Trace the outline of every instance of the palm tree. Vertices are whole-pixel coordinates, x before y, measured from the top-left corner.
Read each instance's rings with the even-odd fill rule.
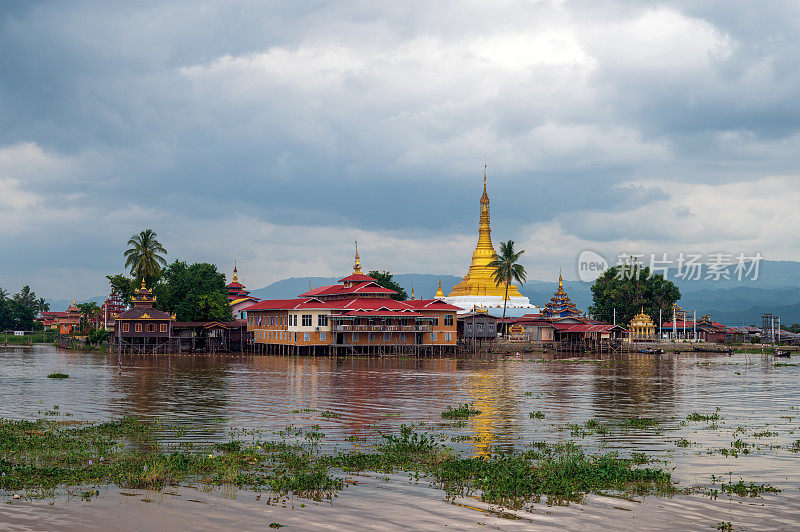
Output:
[[[126,258],[125,268],[130,267],[130,273],[135,276],[138,281],[150,278],[156,277],[160,274],[162,265],[166,265],[166,260],[161,254],[168,254],[161,243],[156,239],[157,234],[150,229],[146,229],[138,234],[134,235],[129,239],[128,244],[129,248],[125,251],[124,255]]]
[[[503,317],[503,323],[505,318],[510,283],[515,282],[524,283],[526,280],[526,272],[524,267],[518,263],[520,256],[526,251],[515,252],[513,239],[506,242],[501,242],[500,253],[488,266],[494,269],[492,276],[498,287],[501,283],[505,284],[505,291]]]
[[[50,304],[43,298],[39,298],[37,301],[37,306],[40,316],[42,312],[46,312],[50,310]]]
[[[96,302],[89,302],[76,305],[80,309],[81,315],[79,326],[80,332],[87,332],[93,329],[93,319],[98,314],[101,309]]]
[[[8,291],[2,288],[0,288],[0,300],[6,299],[8,297],[9,293]]]

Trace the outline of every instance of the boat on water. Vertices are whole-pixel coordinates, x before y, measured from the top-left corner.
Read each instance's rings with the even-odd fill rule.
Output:
[[[642,348],[638,350],[640,353],[649,354],[663,354],[666,352],[662,349],[656,348]]]
[[[773,356],[776,357],[789,358],[792,354],[788,351],[783,351],[779,349],[775,349]]]

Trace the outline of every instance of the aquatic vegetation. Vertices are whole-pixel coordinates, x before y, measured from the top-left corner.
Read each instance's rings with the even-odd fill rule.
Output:
[[[774,366],[777,367],[783,367],[800,366],[800,363],[783,363],[777,362],[779,363],[774,363]]]
[[[777,432],[767,431],[763,431],[761,432],[755,433],[754,432],[753,437],[759,438],[777,436],[778,434]]]
[[[686,419],[689,421],[715,421],[720,419],[719,413],[707,414],[701,414],[696,412],[687,416]]]
[[[649,418],[630,418],[625,421],[624,425],[627,427],[640,428],[645,428],[653,426],[657,424],[656,420]]]
[[[691,446],[692,444],[693,443],[685,438],[681,438],[681,439],[676,441],[675,443],[677,447],[685,448]]]
[[[69,378],[68,374],[61,373],[59,372],[55,372],[48,375],[47,374],[47,378],[56,379],[62,379]]]
[[[541,419],[545,418],[545,414],[543,412],[539,411],[534,411],[536,412],[530,412],[529,414],[529,418],[534,419]]]
[[[338,419],[342,417],[340,413],[329,411],[326,410],[321,413],[321,416],[324,418]]]
[[[281,433],[293,437],[304,437],[308,444],[254,440],[251,444],[237,440],[205,446],[181,446],[165,449],[154,443],[154,424],[131,417],[108,423],[60,422],[53,420],[23,421],[0,420],[0,489],[25,490],[29,497],[53,491],[60,487],[80,486],[88,499],[100,495],[96,486],[113,484],[128,489],[160,489],[185,482],[213,486],[226,486],[312,496],[328,496],[345,487],[345,482],[335,471],[407,472],[428,477],[450,495],[479,493],[484,500],[504,504],[514,500],[543,496],[555,499],[579,500],[585,493],[616,491],[628,494],[674,493],[670,473],[659,468],[639,468],[634,465],[651,460],[642,454],[629,459],[619,458],[615,453],[588,455],[575,444],[548,445],[539,441],[523,452],[495,453],[482,457],[462,458],[452,449],[444,447],[428,434],[415,432],[412,426],[402,426],[398,434],[380,434],[381,441],[372,452],[341,452],[322,454],[315,442],[325,435],[316,430],[304,431],[291,427]]]
[[[733,529],[733,525],[729,522],[722,521],[717,523],[714,527],[718,530],[727,531],[732,531]]]
[[[470,403],[466,403],[455,408],[448,406],[447,410],[441,413],[441,417],[445,419],[464,419],[472,416],[481,414],[482,412],[476,409]]]
[[[724,493],[734,494],[744,497],[750,497],[754,498],[759,496],[764,493],[779,493],[781,490],[767,484],[757,484],[753,482],[746,483],[740,479],[737,483],[733,483],[730,480],[727,484],[723,483],[721,485],[721,491]]]

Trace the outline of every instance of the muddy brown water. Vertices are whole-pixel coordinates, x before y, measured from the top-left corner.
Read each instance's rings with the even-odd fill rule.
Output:
[[[12,493],[1,493],[0,528],[19,530],[64,529],[263,529],[275,521],[293,530],[481,529],[520,530],[543,528],[575,529],[710,530],[721,522],[731,522],[735,530],[786,530],[800,528],[800,454],[792,448],[800,438],[800,366],[775,366],[771,355],[635,355],[599,360],[541,360],[540,354],[483,357],[395,358],[302,358],[259,356],[117,356],[69,352],[47,346],[21,347],[0,348],[0,418],[31,419],[56,411],[73,419],[107,420],[130,414],[164,419],[184,430],[163,435],[164,444],[177,439],[204,443],[251,437],[247,431],[256,431],[260,439],[275,439],[289,425],[306,429],[318,425],[325,434],[323,448],[366,447],[377,432],[397,432],[402,424],[413,424],[467,455],[486,453],[487,448],[522,449],[534,441],[575,441],[591,451],[616,451],[623,457],[638,451],[667,461],[681,487],[711,487],[711,476],[769,484],[783,491],[755,498],[723,495],[714,498],[701,494],[625,499],[591,494],[582,502],[561,506],[538,502],[513,510],[485,504],[475,498],[447,499],[442,491],[404,475],[347,475],[353,482],[331,499],[318,501],[220,488],[209,491],[183,487],[154,493],[106,488],[90,503],[65,493],[45,501],[11,500]],[[613,428],[608,434],[574,434],[569,426],[593,419],[618,424],[635,417],[653,418],[658,423],[650,427]],[[468,401],[483,412],[462,424],[442,420],[441,411]],[[722,456],[736,439],[751,444],[749,455]],[[717,422],[685,421],[693,412],[722,416]],[[62,381],[45,377],[56,370],[71,375]],[[777,362],[799,363],[799,355]],[[682,438],[692,443],[686,448],[675,444]],[[533,411],[542,411],[544,419],[530,418]]]

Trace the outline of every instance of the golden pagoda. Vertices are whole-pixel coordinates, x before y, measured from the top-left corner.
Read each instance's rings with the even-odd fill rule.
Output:
[[[462,307],[466,311],[471,311],[475,305],[487,307],[502,307],[505,294],[505,288],[503,284],[498,285],[493,278],[494,269],[488,265],[498,257],[491,240],[490,215],[489,199],[486,186],[486,167],[484,167],[483,186],[483,191],[480,202],[479,232],[477,245],[472,255],[472,261],[468,271],[460,283],[455,286],[446,299],[448,303]],[[526,297],[521,294],[515,284],[509,284],[507,307],[535,308]]]
[[[435,296],[436,299],[440,299],[444,298],[444,294],[442,289],[441,280],[439,276],[438,283],[438,288],[436,293]]]
[[[643,341],[655,339],[656,331],[656,327],[649,315],[645,314],[642,307],[641,312],[632,318],[632,319],[628,326],[629,333],[628,337],[629,341]]]

